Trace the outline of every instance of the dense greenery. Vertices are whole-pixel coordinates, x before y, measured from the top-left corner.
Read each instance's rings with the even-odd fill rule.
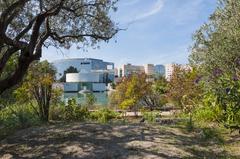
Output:
[[[224,124],[227,128],[240,129],[240,105],[239,101],[240,97],[240,89],[239,85],[240,75],[240,27],[240,1],[234,0],[219,0],[218,6],[215,12],[211,16],[208,23],[204,24],[194,35],[194,44],[192,47],[192,54],[190,57],[190,61],[193,66],[198,68],[202,76],[201,81],[203,84],[203,89],[204,91],[202,100],[200,100],[199,105],[204,109],[209,110],[209,108],[213,111],[214,119],[219,122]]]
[[[8,107],[1,109],[0,114],[0,139],[10,134],[16,130],[19,129],[26,128],[31,126],[38,125],[42,122],[41,121],[37,114],[36,115],[35,109],[32,105],[28,104],[21,105],[17,104],[13,104],[15,105],[8,105]]]
[[[51,102],[59,99],[61,94],[61,90],[55,89],[53,89],[53,82],[55,82],[55,71],[52,65],[47,62],[48,61],[45,61],[41,62],[36,62],[32,64],[28,72],[28,73],[20,87],[16,90],[15,91],[15,95],[18,102],[19,103],[31,103],[36,102],[38,106],[38,108],[36,112],[43,121],[48,121],[49,114],[49,110]]]
[[[156,80],[144,74],[134,74],[130,76],[125,78],[124,78],[120,84],[116,86],[116,90],[115,91],[111,96],[111,104],[113,104],[117,105],[120,109],[124,110],[128,110],[137,111],[141,108],[144,107],[151,110],[160,108],[164,105],[166,101],[165,99],[165,95],[167,88],[167,83],[165,79],[163,78]]]

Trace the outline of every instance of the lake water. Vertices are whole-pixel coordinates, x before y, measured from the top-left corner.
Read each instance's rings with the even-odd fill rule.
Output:
[[[96,104],[99,105],[106,105],[104,106],[108,105],[108,103],[109,101],[107,92],[94,92],[93,94],[96,98]],[[78,104],[84,104],[86,100],[86,98],[83,94],[77,93],[64,93],[64,99],[65,103],[69,98],[74,98],[76,99]]]

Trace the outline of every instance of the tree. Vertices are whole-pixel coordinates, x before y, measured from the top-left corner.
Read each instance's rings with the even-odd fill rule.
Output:
[[[154,109],[158,109],[163,106],[167,103],[166,95],[168,90],[168,84],[165,78],[161,76],[157,78],[157,80],[152,83],[151,83],[149,87],[150,87],[143,97],[141,101],[141,105],[142,103],[145,107],[150,109],[150,111],[153,111]]]
[[[210,18],[208,22],[202,26],[199,30],[197,30],[193,37],[194,43],[192,46],[192,53],[190,57],[190,61],[192,65],[197,66],[203,71],[208,79],[205,80],[210,80],[216,79],[215,76],[223,72],[227,72],[233,75],[236,74],[236,69],[240,69],[240,29],[239,31],[240,25],[240,1],[232,0],[219,0],[217,8]]]
[[[239,89],[239,81],[240,59],[240,1],[234,0],[219,0],[217,8],[210,18],[208,22],[201,27],[194,35],[194,43],[192,47],[192,53],[190,57],[190,61],[194,66],[198,67],[203,75],[202,81],[204,82],[204,88],[205,94],[209,97],[206,97],[207,101],[212,101],[203,103],[205,107],[210,106],[212,110],[216,110],[216,120],[222,123],[227,127],[234,127],[240,129],[240,117],[239,96],[240,98]]]
[[[109,16],[109,10],[117,10],[114,6],[116,2],[115,0],[42,0],[9,0],[7,1],[0,1],[0,77],[2,74],[6,64],[13,55],[17,55],[17,65],[13,72],[0,80],[0,94],[4,92],[5,90],[14,86],[22,80],[32,62],[41,58],[42,54],[42,48],[52,46],[59,48],[60,47],[69,48],[73,44],[78,44],[78,47],[86,46],[88,45],[93,46],[102,40],[107,41],[113,37],[117,33],[118,29]]]
[[[16,85],[15,86],[11,88],[4,92],[5,93],[0,94],[0,105],[2,105],[2,107],[5,107],[16,102],[16,99],[15,99],[13,94],[14,90],[18,88],[20,86]],[[6,64],[6,65],[3,72],[2,73],[0,77],[0,80],[3,79],[12,73],[16,67],[17,63],[17,55],[13,55],[15,56],[12,56]]]
[[[202,99],[202,93],[203,95],[202,89],[201,82],[200,84],[201,77],[197,69],[195,68],[187,69],[183,68],[179,65],[175,65],[171,80],[170,79],[169,85],[168,96],[169,100],[175,104],[175,106],[180,107],[182,111],[189,114],[189,120],[192,125],[192,114],[196,107],[198,102]]]
[[[58,80],[61,82],[66,82],[66,74],[69,73],[78,73],[78,72],[77,68],[76,68],[72,66],[69,67],[69,68],[65,70],[63,76]]]
[[[15,92],[16,98],[17,98],[19,102],[26,103],[31,103],[32,100],[36,101],[38,106],[38,110],[36,110],[37,114],[39,115],[40,119],[44,121],[48,121],[50,104],[54,99],[59,98],[61,91],[57,89],[53,89],[52,85],[55,80],[55,71],[52,65],[51,65],[46,61],[42,61],[44,62],[37,62],[33,63],[30,67],[27,75],[22,84]]]
[[[136,110],[141,106],[143,106],[152,110],[158,107],[162,107],[163,97],[162,95],[165,94],[156,88],[160,87],[159,86],[160,80],[159,83],[155,83],[147,80],[150,78],[147,75],[143,74],[134,74],[130,76],[123,79],[121,83],[116,86],[116,90],[113,93],[110,98],[111,100],[111,104],[117,105],[120,109],[127,110]]]

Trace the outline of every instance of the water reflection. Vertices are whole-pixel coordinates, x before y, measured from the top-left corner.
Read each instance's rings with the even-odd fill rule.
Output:
[[[78,104],[85,104],[86,100],[86,96],[82,95],[84,94],[76,93],[64,93],[64,99],[65,103],[69,98],[74,98],[76,99]],[[93,94],[96,98],[96,104],[99,105],[108,105],[109,99],[108,101],[108,96],[107,92],[94,92]]]

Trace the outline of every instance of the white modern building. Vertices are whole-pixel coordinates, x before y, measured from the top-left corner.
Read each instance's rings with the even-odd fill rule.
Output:
[[[109,83],[114,82],[115,75],[114,68],[114,64],[110,62],[104,62],[103,60],[87,58],[79,58],[75,59],[59,60],[52,63],[56,67],[57,71],[57,79],[61,79],[61,76],[66,76],[64,84],[64,92],[79,92],[85,90],[86,92],[86,90],[90,92],[103,92],[107,90],[107,87]],[[67,73],[65,72],[69,67],[73,67],[78,71],[74,73]]]

